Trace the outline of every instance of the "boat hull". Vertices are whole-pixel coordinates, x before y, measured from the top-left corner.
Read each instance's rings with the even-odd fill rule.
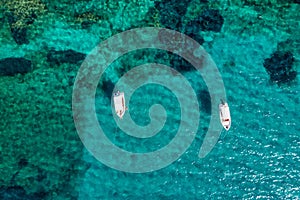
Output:
[[[125,103],[125,99],[124,92],[119,92],[119,91],[115,93],[114,94],[114,99],[113,97],[114,103],[115,111],[117,115],[120,119],[122,119],[125,113],[126,109]]]
[[[221,103],[220,105],[219,103],[219,107],[220,121],[221,123],[225,130],[226,128],[227,132],[230,128],[231,126],[231,119],[229,107],[227,103]]]

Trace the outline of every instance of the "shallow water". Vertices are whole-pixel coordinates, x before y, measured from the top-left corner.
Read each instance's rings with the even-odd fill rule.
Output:
[[[43,0],[36,0],[21,6],[19,1],[5,1],[0,4],[0,44],[0,82],[1,86],[0,109],[0,199],[283,199],[296,199],[300,197],[299,175],[300,150],[299,106],[300,101],[299,68],[300,51],[299,46],[299,2],[267,1],[184,1],[180,3],[173,1],[163,2],[143,1],[106,1],[58,2]],[[219,115],[211,108],[216,108],[214,94],[219,94],[220,87],[208,93],[209,87],[200,73],[192,65],[175,54],[154,48],[129,52],[112,62],[96,84],[95,101],[92,96],[77,97],[90,103],[95,109],[95,117],[109,141],[121,149],[136,153],[154,152],[172,144],[179,130],[186,132],[166,154],[153,157],[145,157],[140,164],[137,153],[129,159],[113,150],[104,148],[107,142],[98,140],[99,133],[93,125],[86,129],[92,149],[86,148],[80,134],[78,120],[89,117],[74,114],[72,99],[76,78],[85,57],[99,44],[114,35],[133,28],[150,27],[168,27],[188,35],[200,43],[213,60],[222,78],[231,112],[232,126],[228,132],[223,130],[212,150],[203,158],[198,157],[199,149],[204,142],[211,123],[220,123],[210,121],[213,115]],[[182,75],[192,89],[192,94],[174,70],[167,75],[155,76],[165,71],[160,68],[147,68],[121,83],[120,79],[133,68],[148,63],[158,63],[170,66]],[[114,115],[110,97],[115,85],[127,93],[126,102],[128,109],[122,121]],[[143,129],[130,125],[128,134],[125,129],[131,118],[138,126],[147,126],[151,121],[151,114],[157,125],[157,134],[150,138],[140,138],[129,135]],[[5,58],[21,57],[31,61],[31,69],[24,72],[22,66],[13,68],[14,76],[3,74],[3,68],[11,66]],[[142,79],[169,83],[185,96],[189,106],[181,102],[176,95],[175,89],[170,89],[161,84],[150,83],[133,90],[133,85]],[[136,165],[148,164],[153,171],[142,173],[130,173],[110,168],[109,164],[125,168],[139,169]],[[99,71],[97,66],[107,62],[109,57],[95,58],[95,71],[83,71],[89,75],[82,83],[92,81],[92,77]],[[115,45],[103,50],[112,51],[117,56],[116,46],[130,42],[116,40]],[[266,60],[273,56],[271,71],[266,70]],[[96,159],[100,153],[109,161],[106,165]],[[156,171],[157,163],[164,163],[175,158],[173,163],[163,165]],[[166,112],[154,109],[153,104],[161,104]],[[182,117],[184,112],[193,117],[200,113],[200,118]],[[204,74],[209,80],[216,74]],[[198,106],[194,106],[191,98],[196,98]],[[287,57],[286,52],[292,53],[292,57]],[[90,89],[88,84],[82,91]],[[131,42],[138,42],[136,37]],[[187,150],[180,152],[187,145]],[[181,130],[181,125],[187,128]],[[89,108],[89,104],[82,107]],[[295,70],[298,74],[293,76]]]

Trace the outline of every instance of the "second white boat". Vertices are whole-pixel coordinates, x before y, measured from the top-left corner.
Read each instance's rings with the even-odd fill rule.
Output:
[[[126,109],[125,103],[125,99],[124,92],[116,91],[118,92],[114,93],[114,99],[113,97],[114,103],[114,105],[116,113],[120,119],[122,119],[124,115],[127,108]]]
[[[227,102],[222,101],[220,105],[219,103],[219,108],[220,120],[223,127],[228,131],[230,129],[231,125],[231,119],[229,107]]]

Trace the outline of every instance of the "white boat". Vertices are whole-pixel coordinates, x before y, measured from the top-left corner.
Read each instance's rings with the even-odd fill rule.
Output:
[[[120,119],[122,119],[125,113],[125,112],[127,109],[125,105],[125,99],[124,92],[116,91],[118,92],[114,93],[114,105],[116,113]]]
[[[228,131],[230,129],[231,123],[231,119],[229,107],[227,103],[223,101],[222,101],[220,105],[219,103],[219,108],[220,120],[223,127]]]

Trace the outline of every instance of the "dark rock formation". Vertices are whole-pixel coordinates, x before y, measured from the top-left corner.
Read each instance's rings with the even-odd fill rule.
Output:
[[[201,30],[204,31],[209,31],[220,32],[222,28],[224,22],[224,18],[223,17],[218,10],[212,9],[210,9],[206,10],[199,16],[191,22],[199,26],[200,26]]]
[[[286,83],[290,82],[296,78],[297,74],[297,72],[293,70],[293,66],[294,60],[293,54],[290,52],[285,52],[275,51],[271,56],[271,57],[264,60],[264,66],[266,70],[270,76],[270,80],[274,82],[281,83]]]
[[[61,147],[57,147],[56,150],[56,154],[60,154],[59,155],[63,153],[64,149]]]
[[[47,172],[44,170],[38,167],[37,170],[38,168],[38,174],[36,178],[36,179],[38,182],[42,182],[43,180],[47,179]]]
[[[208,114],[211,114],[211,98],[209,93],[208,90],[201,90],[201,91],[197,93],[198,98],[199,98],[201,103],[200,108],[201,106],[200,110],[201,108],[200,112],[202,111]]]
[[[181,28],[181,21],[178,15],[177,17],[173,12],[172,14],[172,11],[164,11],[164,16],[163,14],[160,18],[160,22],[165,28],[169,28],[170,29],[179,31]],[[170,17],[171,16],[173,17]]]
[[[32,199],[32,196],[27,194],[23,187],[19,186],[15,186],[3,187],[4,186],[0,187],[0,199],[11,200],[28,200]]]
[[[173,55],[169,56],[171,57],[170,63],[171,67],[178,71],[180,73],[182,73],[195,70],[195,68],[187,61],[183,58],[177,55]]]
[[[52,49],[52,50],[49,51],[47,55],[47,61],[53,64],[59,65],[64,63],[77,64],[78,62],[82,62],[85,58],[86,56],[87,55],[70,49],[69,50],[61,51],[57,51]]]
[[[116,71],[118,75],[118,77],[122,77],[125,73],[131,69],[131,66],[128,64],[123,64],[117,68],[116,67]]]
[[[4,186],[0,186],[0,199],[11,200],[30,200],[45,199],[48,194],[46,191],[42,190],[39,191],[33,194],[28,194],[23,187],[19,186],[10,186],[6,187]]]
[[[18,165],[20,169],[27,166],[28,164],[28,160],[25,158],[21,158],[18,163]]]
[[[32,14],[23,19],[21,19],[17,16],[16,16],[11,12],[7,12],[6,15],[9,24],[11,29],[11,34],[13,38],[18,45],[29,44],[29,40],[27,38],[27,29],[28,25],[32,24],[37,17],[36,14],[32,13]],[[19,20],[20,25],[17,25],[17,23]]]
[[[49,196],[48,192],[43,189],[41,189],[37,192],[36,192],[33,194],[34,198],[38,200],[47,199],[48,194]]]
[[[21,28],[17,27],[13,27],[12,29],[11,27],[11,34],[13,38],[18,45],[29,44],[29,40],[27,38],[27,28],[23,27]]]
[[[160,22],[164,27],[179,31],[180,30],[182,26],[181,21],[181,19],[185,14],[187,10],[189,3],[189,1],[187,0],[175,1],[177,0],[169,0],[171,1],[155,2],[155,8],[159,11],[160,15]]]
[[[186,13],[189,4],[189,0],[184,0],[180,1],[170,0],[172,1],[155,2],[155,8],[159,11],[160,15],[160,22],[162,26],[167,28],[181,32],[189,36],[195,40],[200,44],[204,44],[204,38],[200,35],[200,31],[214,28],[214,30],[222,29],[221,28],[224,20],[222,16],[218,15],[218,11],[212,10],[205,11],[203,14],[196,19],[189,22],[183,27],[182,18]],[[208,3],[204,0],[200,3]],[[212,27],[214,23],[215,27]]]
[[[82,23],[81,21],[81,26],[83,29],[87,29],[91,27],[95,22],[91,21],[83,21]]]
[[[172,56],[173,56],[170,52],[161,50],[155,50],[157,51],[153,53],[154,57],[154,62],[160,63],[161,64],[169,66],[167,65],[169,65],[169,61],[171,57]]]
[[[197,41],[201,46],[204,42],[204,39],[203,38],[200,34],[201,29],[199,25],[196,21],[193,20],[186,24],[186,26],[184,28],[184,34],[185,34]]]
[[[106,96],[106,97],[111,98],[113,91],[113,90],[115,86],[115,84],[110,80],[106,80],[102,82],[102,89],[104,92]]]
[[[23,58],[17,58],[11,57],[13,58],[9,58],[1,59],[0,62],[0,75],[4,75],[11,76],[18,74],[18,73],[23,74],[30,72],[32,69],[31,65],[31,61]]]

